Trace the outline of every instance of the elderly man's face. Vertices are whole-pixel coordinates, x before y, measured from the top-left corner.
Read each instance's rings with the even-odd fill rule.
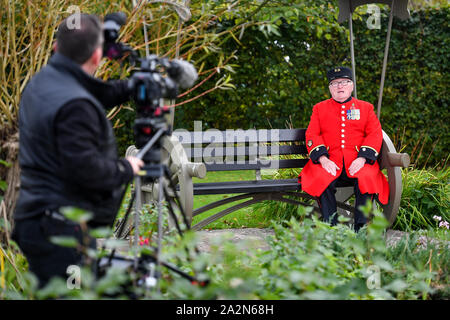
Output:
[[[354,88],[353,80],[352,82],[351,80],[344,78],[340,78],[334,80],[330,83],[329,88],[331,95],[333,99],[339,102],[342,102],[348,99],[351,95]]]

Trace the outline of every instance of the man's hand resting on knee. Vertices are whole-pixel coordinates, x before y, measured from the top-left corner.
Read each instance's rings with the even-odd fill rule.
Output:
[[[349,172],[352,176],[358,172],[359,170],[363,168],[364,164],[366,163],[366,159],[362,157],[357,157],[352,163],[349,168]]]
[[[336,171],[341,169],[332,161],[330,160],[325,156],[323,156],[319,158],[319,161],[324,169],[328,172],[334,176],[336,176]]]

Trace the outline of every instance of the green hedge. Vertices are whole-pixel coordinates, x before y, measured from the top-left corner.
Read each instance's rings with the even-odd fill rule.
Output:
[[[326,69],[336,65],[351,66],[347,23],[321,29],[320,24],[307,29],[299,23],[290,23],[280,20],[278,35],[273,33],[267,37],[257,29],[246,30],[240,44],[231,41],[225,48],[229,53],[237,49],[236,73],[232,74],[236,90],[217,90],[176,110],[175,127],[193,130],[193,120],[203,120],[203,129],[212,128],[224,129],[231,128],[285,128],[288,122],[295,127],[307,127],[313,104],[329,97],[326,80]],[[409,153],[417,166],[446,166],[449,146],[449,111],[448,78],[443,75],[449,74],[449,44],[448,29],[449,8],[429,9],[411,13],[411,19],[404,21],[394,18],[381,116],[382,127],[393,140],[397,148]],[[387,27],[388,11],[382,10],[381,29],[368,29],[366,25],[367,15],[354,20],[356,69],[358,98],[371,102],[376,109]],[[289,63],[284,60],[288,55]]]

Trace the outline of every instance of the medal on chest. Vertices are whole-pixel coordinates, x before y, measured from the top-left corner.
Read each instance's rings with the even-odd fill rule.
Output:
[[[349,110],[347,110],[347,120],[360,120],[360,109],[356,109],[353,103]]]

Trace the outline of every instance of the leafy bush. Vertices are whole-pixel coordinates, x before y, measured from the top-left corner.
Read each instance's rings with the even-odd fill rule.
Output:
[[[450,169],[448,167],[440,171],[426,170],[403,170],[402,174],[403,188],[402,198],[397,218],[393,226],[394,229],[405,231],[434,228],[438,226],[433,219],[433,216],[441,216],[445,221],[450,221]]]
[[[280,224],[273,223],[275,234],[269,241],[270,251],[249,250],[249,246],[235,245],[227,237],[217,238],[210,251],[193,254],[198,238],[194,232],[187,232],[182,239],[172,234],[164,238],[162,259],[203,280],[210,279],[210,284],[204,287],[193,284],[164,268],[159,283],[159,290],[151,289],[146,290],[141,286],[136,286],[136,274],[125,269],[111,268],[103,278],[96,279],[88,269],[82,269],[82,289],[70,289],[62,279],[55,279],[43,290],[36,290],[34,281],[27,281],[20,289],[9,285],[1,294],[6,299],[17,298],[40,299],[62,297],[72,299],[130,298],[161,299],[438,299],[448,297],[449,289],[449,235],[448,231],[432,234],[434,241],[423,241],[423,234],[414,234],[401,240],[397,245],[391,246],[386,245],[384,232],[387,222],[380,212],[369,205],[363,209],[366,214],[372,213],[374,218],[371,224],[356,233],[343,224],[333,227],[314,218],[305,219],[308,210],[303,210],[300,221],[293,218]],[[25,272],[21,276],[25,278],[34,278]],[[149,247],[144,245],[141,252],[148,251]]]
[[[422,169],[416,170],[411,168],[402,170],[403,191],[399,211],[396,219],[391,229],[403,231],[407,231],[439,228],[439,224],[433,218],[434,216],[441,217],[442,221],[450,221],[450,168],[447,167],[439,171]],[[253,206],[255,214],[267,216],[279,222],[284,220],[288,220],[292,217],[298,217],[299,213],[302,209],[295,205],[272,201],[265,201]],[[279,170],[271,174],[267,174],[266,178],[273,179],[289,179],[297,177],[300,170]],[[308,204],[313,205],[315,201],[309,200]]]
[[[166,298],[199,299],[215,299],[219,298],[234,299],[416,299],[428,299],[432,293],[434,298],[442,297],[448,288],[444,285],[448,279],[448,233],[441,234],[442,241],[430,243],[422,247],[418,246],[417,236],[406,237],[396,246],[386,246],[384,232],[387,222],[379,211],[373,210],[374,218],[372,223],[357,234],[345,225],[331,227],[315,218],[298,220],[293,218],[281,224],[274,224],[275,235],[269,242],[271,250],[255,254],[244,250],[226,241],[222,243],[223,247],[222,251],[213,251],[211,255],[205,255],[209,276],[213,282],[205,289],[188,286],[179,279],[174,279],[172,285],[167,285],[168,291],[162,297]],[[367,215],[371,210],[369,205],[364,209]],[[303,216],[308,212],[304,209]]]
[[[233,82],[237,89],[228,91],[216,91],[178,110],[175,123],[180,128],[193,129],[193,121],[201,119],[205,129],[214,128],[224,130],[230,128],[284,128],[287,120],[292,116],[294,127],[305,128],[309,122],[313,105],[329,97],[325,73],[327,69],[337,65],[351,66],[348,25],[337,23],[337,0],[324,5],[316,4],[308,4],[296,16],[289,18],[283,16],[274,22],[279,32],[269,34],[260,32],[258,28],[248,28],[238,43],[229,43],[223,50],[236,53],[237,59]],[[419,167],[439,165],[445,166],[449,145],[448,81],[449,57],[448,46],[449,38],[445,31],[450,12],[447,4],[439,9],[431,8],[411,12],[411,18],[404,21],[394,18],[380,120],[384,130],[392,139],[398,150],[405,146],[403,152],[409,153],[414,164]],[[385,5],[381,10],[381,29],[368,29],[366,25],[368,16],[357,12],[354,19],[355,53],[358,98],[377,105],[385,41],[390,10]]]

